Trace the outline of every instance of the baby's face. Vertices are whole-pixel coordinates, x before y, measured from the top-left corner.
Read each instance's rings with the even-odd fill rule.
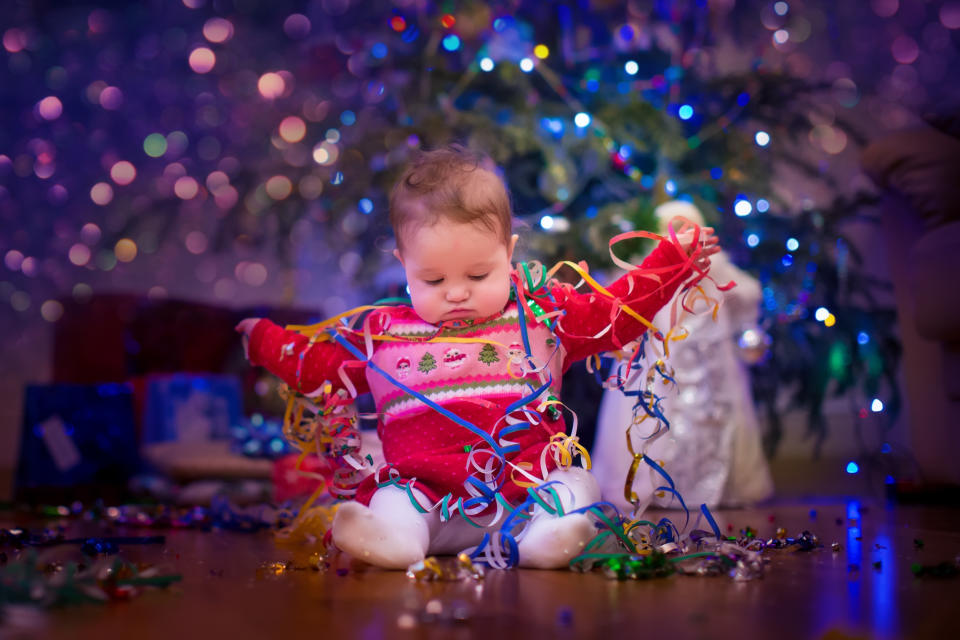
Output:
[[[404,267],[414,309],[421,318],[432,324],[445,321],[483,318],[500,312],[507,304],[510,292],[511,259],[517,236],[512,236],[509,245],[505,245],[501,235],[480,225],[450,221],[440,218],[435,224],[411,230],[404,236],[403,251],[395,252]]]

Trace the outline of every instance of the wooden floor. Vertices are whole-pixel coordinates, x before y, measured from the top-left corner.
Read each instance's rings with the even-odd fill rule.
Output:
[[[181,583],[166,590],[150,590],[130,602],[82,605],[49,611],[24,621],[22,609],[0,621],[0,639],[27,637],[104,640],[117,638],[237,640],[248,638],[527,638],[657,638],[960,638],[960,579],[915,578],[910,566],[953,562],[960,551],[960,508],[898,507],[835,500],[827,504],[811,502],[778,505],[759,510],[717,512],[720,527],[753,527],[761,537],[771,537],[777,527],[785,527],[791,536],[807,528],[825,545],[814,552],[768,551],[771,561],[764,579],[737,583],[727,578],[677,576],[645,582],[609,580],[600,573],[520,570],[489,572],[484,580],[453,583],[417,583],[400,573],[352,568],[347,572],[302,570],[268,571],[263,566],[291,559],[290,553],[276,548],[269,534],[181,531],[168,532],[164,546],[121,548],[124,558],[161,564],[184,576]],[[135,529],[126,535],[154,533]],[[833,541],[841,545],[839,553],[831,549]]]

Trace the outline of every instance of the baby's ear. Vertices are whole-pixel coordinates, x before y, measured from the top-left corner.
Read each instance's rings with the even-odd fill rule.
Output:
[[[401,262],[401,265],[404,265],[404,261],[400,252],[396,247],[393,251],[393,255]]]
[[[508,247],[508,261],[512,262],[512,258],[514,251],[516,245],[519,238],[518,234],[513,234],[510,239]]]

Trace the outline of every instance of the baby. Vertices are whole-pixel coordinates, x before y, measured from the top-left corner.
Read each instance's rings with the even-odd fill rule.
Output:
[[[340,505],[332,525],[332,539],[340,549],[379,567],[403,569],[431,554],[455,553],[480,543],[484,535],[499,530],[510,508],[524,501],[529,487],[551,482],[563,509],[553,512],[538,506],[516,542],[520,567],[563,568],[594,537],[596,530],[584,513],[571,513],[601,499],[596,479],[583,468],[558,468],[557,443],[550,440],[567,429],[557,403],[563,371],[577,360],[624,345],[644,333],[646,325],[622,307],[650,319],[689,277],[704,273],[719,245],[710,228],[694,229],[662,242],[642,264],[606,288],[608,293],[582,293],[551,279],[535,302],[529,292],[531,277],[526,269],[513,269],[511,261],[518,236],[513,234],[508,192],[488,160],[456,147],[422,153],[402,175],[390,196],[390,218],[398,244],[394,253],[405,270],[412,305],[376,308],[357,329],[338,328],[336,340],[315,342],[263,319],[247,318],[236,327],[245,337],[250,363],[266,367],[300,393],[311,393],[325,382],[374,395],[386,467],[367,477],[358,488],[356,500]]]

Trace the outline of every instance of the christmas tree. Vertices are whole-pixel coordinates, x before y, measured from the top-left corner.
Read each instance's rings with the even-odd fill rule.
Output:
[[[490,344],[484,344],[479,354],[479,360],[487,365],[491,365],[496,362],[500,361],[495,348]]]
[[[423,373],[426,374],[437,368],[437,363],[435,357],[427,351],[418,363],[418,370]]]
[[[756,364],[757,397],[768,409],[773,450],[780,416],[775,402],[785,389],[808,415],[811,433],[823,438],[822,405],[829,392],[854,392],[855,414],[882,398],[883,419],[892,419],[900,400],[892,377],[899,357],[892,313],[873,295],[884,287],[861,270],[858,250],[844,235],[845,223],[869,217],[869,194],[847,193],[824,166],[863,142],[847,115],[874,88],[854,82],[849,65],[817,64],[819,51],[847,45],[810,26],[822,23],[820,8],[793,3],[434,1],[311,2],[300,14],[275,3],[137,3],[112,9],[50,10],[40,26],[28,3],[20,3],[7,17],[0,115],[21,125],[0,130],[0,218],[10,223],[0,228],[8,279],[0,283],[6,322],[57,321],[60,294],[88,299],[96,276],[121,278],[129,263],[166,250],[173,256],[240,256],[225,274],[200,266],[196,277],[223,299],[266,283],[265,266],[246,257],[252,251],[276,253],[288,301],[331,283],[326,278],[303,284],[303,254],[330,256],[325,266],[350,275],[356,290],[401,293],[402,281],[384,277],[393,246],[386,219],[388,191],[400,168],[417,149],[459,141],[487,151],[502,169],[519,217],[526,226],[523,251],[544,261],[584,258],[596,271],[611,268],[607,240],[621,231],[654,228],[651,210],[666,198],[692,199],[717,228],[728,251],[765,284],[763,331],[772,338],[768,359]],[[826,187],[818,199],[786,195],[774,169],[785,167]],[[870,22],[858,3],[846,3],[831,14],[844,31]],[[150,294],[175,286],[177,273],[159,268]],[[623,258],[648,250],[638,243],[616,249]],[[296,250],[304,235],[320,239],[308,250]],[[426,373],[438,365],[426,355],[417,367]],[[865,68],[883,67],[870,55]]]

